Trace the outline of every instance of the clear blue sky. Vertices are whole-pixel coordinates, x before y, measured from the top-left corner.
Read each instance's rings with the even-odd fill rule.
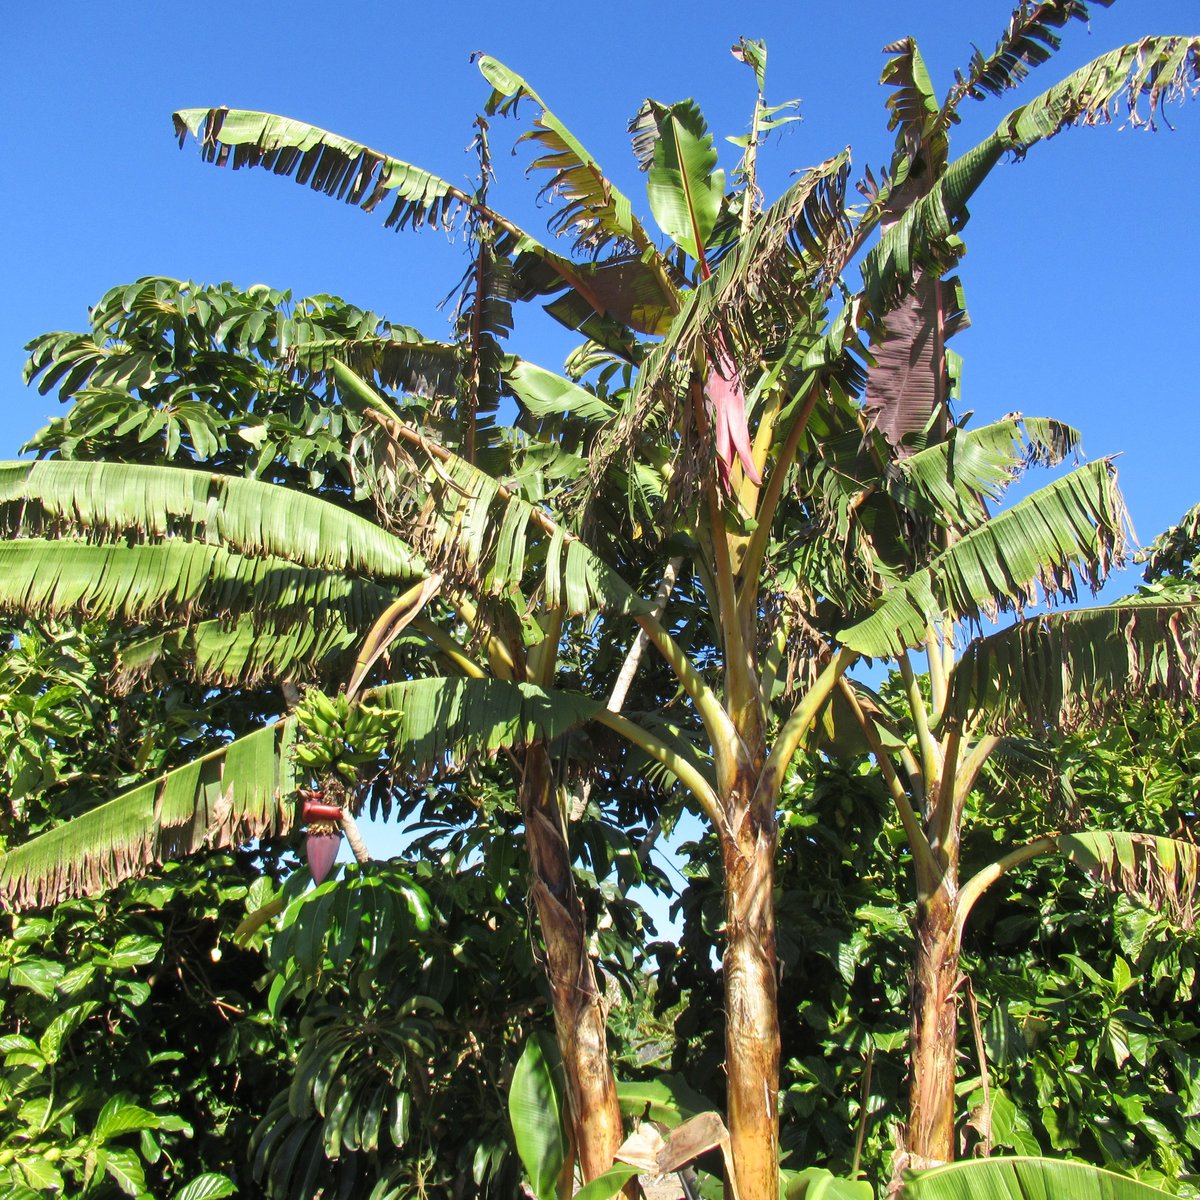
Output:
[[[637,202],[644,194],[623,129],[642,98],[696,97],[719,134],[742,132],[751,100],[750,73],[727,53],[739,34],[767,38],[771,53],[767,89],[776,101],[799,96],[804,121],[767,147],[764,179],[769,197],[786,184],[788,174],[851,145],[856,166],[886,162],[890,147],[878,78],[884,43],[908,34],[918,37],[939,90],[976,43],[989,50],[1009,16],[1006,4],[980,0],[860,0],[856,4],[680,5],[455,4],[214,2],[201,6],[137,2],[8,7],[0,206],[9,250],[0,314],[4,452],[10,454],[58,405],[21,386],[22,345],[40,331],[81,328],[87,307],[108,287],[147,274],[333,292],[433,334],[445,333],[445,316],[433,309],[461,271],[461,250],[436,233],[395,235],[366,215],[263,173],[218,171],[173,144],[169,116],[174,108],[217,104],[284,112],[367,142],[458,181],[468,177],[471,120],[487,91],[468,55],[484,49],[527,76]],[[982,418],[1012,410],[1053,415],[1080,425],[1090,456],[1124,451],[1120,470],[1138,532],[1147,539],[1200,497],[1194,462],[1200,434],[1194,363],[1200,333],[1196,281],[1200,255],[1200,103],[1170,111],[1176,131],[1074,130],[997,171],[973,203],[963,275],[975,327],[955,343],[966,359],[966,404]],[[956,143],[959,152],[981,138],[1011,106],[1102,51],[1146,33],[1200,33],[1197,0],[1125,0],[1067,31],[1063,51],[1011,98],[968,104]],[[498,121],[493,138],[505,205],[536,226],[525,152],[506,153],[519,126]],[[518,332],[514,348],[553,367],[568,344],[539,323]]]
[[[170,115],[174,108],[222,104],[284,113],[356,138],[457,181],[469,176],[471,121],[488,91],[468,55],[484,49],[527,77],[637,203],[645,191],[629,152],[625,124],[646,94],[667,102],[694,95],[719,134],[742,133],[752,100],[751,75],[727,51],[740,34],[769,41],[768,99],[800,98],[803,119],[764,151],[764,185],[770,199],[800,169],[851,145],[856,167],[887,162],[891,144],[878,80],[884,44],[908,34],[917,37],[940,92],[976,43],[989,51],[1009,17],[1006,4],[980,0],[860,0],[853,4],[663,4],[444,4],[213,1],[203,6],[119,1],[113,4],[7,5],[0,208],[9,247],[0,310],[4,456],[9,456],[58,406],[21,385],[22,345],[41,331],[82,328],[88,306],[109,287],[148,274],[335,293],[434,335],[444,335],[446,317],[433,308],[461,273],[463,248],[434,233],[395,235],[371,217],[263,173],[218,171],[172,143]],[[954,343],[965,358],[965,404],[983,420],[1011,410],[1056,416],[1081,427],[1089,456],[1122,452],[1121,477],[1138,532],[1146,541],[1200,498],[1197,277],[1200,260],[1200,103],[1169,110],[1173,131],[1074,130],[997,171],[973,201],[962,274],[974,327]],[[1120,0],[1064,34],[1064,49],[1017,93],[980,104],[968,102],[954,143],[959,153],[985,136],[1007,110],[1101,52],[1146,34],[1200,33],[1197,0]],[[497,121],[492,141],[502,185],[497,204],[539,228],[525,151],[510,159],[507,149],[523,125]],[[517,330],[514,350],[557,366],[570,342],[535,321]]]

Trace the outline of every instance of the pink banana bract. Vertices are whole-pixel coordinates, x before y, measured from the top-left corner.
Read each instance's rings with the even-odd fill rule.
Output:
[[[761,484],[761,478],[754,464],[746,414],[745,397],[737,367],[725,343],[723,335],[719,335],[717,357],[708,377],[705,390],[712,405],[719,475],[722,486],[727,493],[732,491],[731,471],[735,451],[748,478],[756,485]]]

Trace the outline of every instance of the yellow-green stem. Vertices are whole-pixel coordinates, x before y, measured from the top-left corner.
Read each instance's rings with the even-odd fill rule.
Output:
[[[686,693],[695,705],[711,743],[718,765],[731,754],[738,735],[734,726],[715,692],[706,684],[686,654],[657,619],[650,613],[633,614],[635,620],[671,668]]]
[[[815,682],[785,722],[764,765],[757,790],[761,792],[764,782],[773,787],[773,795],[777,796],[785,772],[801,742],[812,726],[819,712],[848,669],[859,656],[847,647],[840,647],[834,654]]]
[[[606,709],[596,713],[594,720],[637,746],[668,769],[692,793],[703,812],[718,830],[723,827],[725,815],[716,791],[705,777],[699,766],[641,726],[619,714]]]
[[[838,684],[867,741],[896,805],[914,860],[918,881],[919,892],[923,895],[936,886],[940,871],[920,822],[884,748],[873,721],[863,710],[853,689],[843,677],[838,680]]]
[[[956,728],[948,731],[937,787],[934,834],[932,840],[934,852],[944,860],[957,858],[958,826],[960,816],[956,780],[961,738],[960,731]]]
[[[961,887],[957,901],[954,928],[955,946],[959,945],[965,924],[974,905],[986,890],[1008,871],[1038,856],[1057,850],[1059,839],[1054,835],[1039,838],[1008,853],[979,871]]]
[[[937,780],[941,776],[942,757],[939,747],[931,732],[928,714],[920,688],[907,651],[903,651],[898,661],[907,692],[920,752],[923,786],[927,796],[933,798]]]
[[[760,576],[774,518],[781,499],[786,478],[818,398],[817,384],[814,379],[809,394],[791,426],[784,446],[773,465],[760,495],[758,507],[755,517],[757,524],[740,567],[740,574],[743,581],[739,606],[757,611]]]

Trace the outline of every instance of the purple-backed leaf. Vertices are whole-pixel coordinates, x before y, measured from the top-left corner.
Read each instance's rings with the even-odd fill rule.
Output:
[[[869,369],[865,408],[871,423],[902,456],[915,448],[906,444],[906,439],[927,429],[934,415],[945,402],[945,367],[941,322],[940,281],[919,273],[910,292],[883,320],[883,336],[871,346],[875,364]]]

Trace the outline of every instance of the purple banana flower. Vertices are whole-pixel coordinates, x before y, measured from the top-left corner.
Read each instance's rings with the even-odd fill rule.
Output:
[[[314,883],[318,885],[327,877],[336,859],[342,836],[340,830],[336,828],[329,832],[307,832],[305,839],[305,848],[308,865]]]

